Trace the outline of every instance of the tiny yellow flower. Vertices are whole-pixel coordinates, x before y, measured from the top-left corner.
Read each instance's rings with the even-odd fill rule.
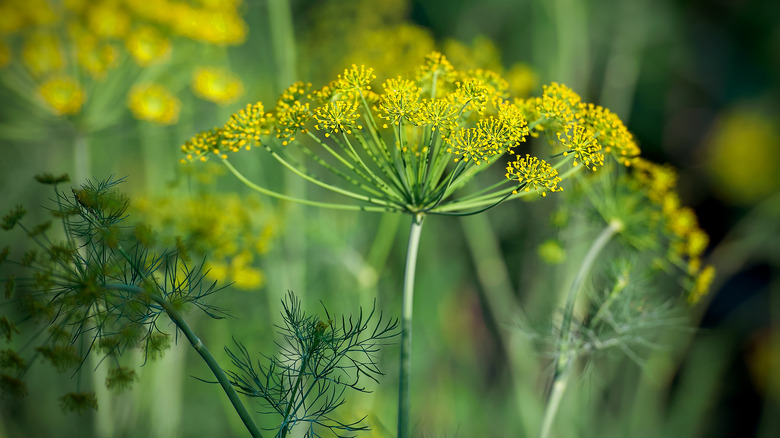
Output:
[[[214,67],[201,67],[194,72],[191,85],[194,92],[200,98],[222,105],[230,103],[243,94],[244,90],[242,82],[234,75],[224,68]]]
[[[337,84],[339,91],[359,93],[359,92],[371,90],[371,86],[370,83],[377,77],[373,72],[373,68],[368,68],[363,65],[358,66],[353,64],[351,68],[345,70],[343,74],[338,75]]]
[[[384,92],[380,97],[379,108],[381,112],[379,116],[385,119],[390,123],[397,123],[402,120],[414,122],[417,114],[421,108],[419,101],[420,93],[420,89],[413,80],[405,80],[399,77],[395,79],[389,79],[383,84]]]
[[[553,169],[547,162],[526,154],[524,157],[517,155],[515,161],[509,163],[507,166],[506,178],[510,180],[516,180],[523,186],[520,188],[527,192],[533,189],[542,196],[546,196],[546,192],[556,192],[564,190],[556,185],[562,180],[558,175],[557,170]],[[513,193],[517,194],[517,189]]]
[[[252,145],[260,143],[261,137],[270,134],[270,126],[271,114],[264,113],[264,108],[262,102],[258,102],[254,104],[249,104],[243,109],[232,115],[230,119],[223,128],[223,136],[221,143],[232,151],[236,152],[241,149],[250,150]]]
[[[358,102],[335,101],[318,108],[314,112],[314,117],[317,122],[314,129],[326,131],[325,136],[328,137],[332,134],[337,134],[341,132],[351,134],[353,129],[362,129],[362,125],[357,124],[356,121],[360,116],[358,112]]]
[[[177,123],[180,109],[180,101],[168,90],[160,84],[141,84],[133,87],[130,91],[128,98],[128,106],[135,117],[139,119],[167,125]]]
[[[456,76],[455,70],[453,67],[444,55],[438,52],[433,52],[425,56],[425,60],[423,64],[418,67],[416,78],[420,83],[427,83],[433,81],[433,79],[440,80],[444,82],[451,82],[455,80]]]
[[[199,161],[203,162],[207,161],[210,153],[213,153],[222,156],[219,146],[222,142],[224,134],[222,128],[213,128],[213,129],[201,132],[185,142],[181,147],[181,151],[185,154],[185,158],[180,160],[182,164],[195,161]]]
[[[286,145],[295,139],[295,135],[299,130],[304,134],[308,132],[305,126],[312,116],[309,103],[302,103],[297,100],[290,105],[277,108],[275,119],[277,123],[275,127],[277,132],[276,136],[282,140],[282,144]]]
[[[457,125],[456,123],[459,113],[459,108],[454,104],[453,100],[449,99],[437,98],[439,99],[423,99],[421,103],[421,110],[417,115],[416,125],[431,125],[431,131],[440,130],[445,137]]]
[[[456,83],[457,90],[454,95],[455,99],[465,107],[465,108],[472,107],[480,114],[483,112],[488,101],[491,96],[490,90],[481,79],[473,78],[468,78],[464,80]]]
[[[601,146],[596,140],[592,132],[582,125],[574,124],[562,134],[558,132],[557,137],[567,149],[562,155],[566,156],[573,153],[574,157],[573,166],[578,166],[578,161],[591,170],[596,171],[597,167],[604,165],[604,156],[601,152]]]
[[[455,162],[459,162],[462,159],[467,161],[472,160],[478,165],[482,163],[485,159],[500,153],[488,143],[477,128],[462,128],[454,133],[454,135],[447,139],[448,147],[447,152],[456,155]]]
[[[564,85],[556,83],[552,83],[549,85],[545,85],[542,98],[537,108],[539,114],[549,119],[557,120],[564,125],[573,122],[579,113],[582,104],[580,96],[572,90]]]
[[[138,65],[143,67],[165,59],[171,54],[171,43],[156,27],[150,26],[140,26],[128,35],[125,42],[128,51]]]
[[[60,77],[50,79],[43,83],[39,88],[39,92],[45,101],[54,111],[58,115],[64,115],[75,114],[79,112],[85,100],[85,94],[83,89],[79,83],[74,79],[69,77]]]

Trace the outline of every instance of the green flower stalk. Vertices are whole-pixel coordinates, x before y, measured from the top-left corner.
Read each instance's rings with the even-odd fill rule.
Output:
[[[404,213],[413,216],[404,282],[399,403],[399,436],[408,436],[409,413],[408,390],[410,369],[414,270],[422,223],[426,215],[474,215],[509,200],[533,194],[542,196],[563,190],[558,184],[582,169],[597,170],[609,155],[626,166],[640,152],[632,136],[616,116],[600,106],[584,104],[575,92],[557,83],[545,87],[542,98],[511,99],[507,82],[494,72],[479,69],[466,72],[457,72],[443,55],[434,52],[427,56],[413,76],[388,79],[381,84],[381,93],[374,92],[376,75],[370,67],[353,65],[319,90],[304,82],[293,83],[279,98],[274,109],[268,112],[262,103],[248,104],[224,125],[196,135],[182,147],[182,163],[219,159],[240,181],[262,194],[313,206],[349,210]],[[231,154],[260,147],[291,172],[309,182],[354,201],[346,203],[295,198],[255,183],[233,164]],[[526,145],[527,137],[543,135],[558,148],[542,158],[531,155]],[[497,166],[505,168],[504,177],[489,170]]]

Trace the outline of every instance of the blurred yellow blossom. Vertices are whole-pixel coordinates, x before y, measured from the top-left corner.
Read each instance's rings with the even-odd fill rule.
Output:
[[[181,241],[198,257],[208,256],[206,263],[207,275],[210,279],[222,282],[232,282],[234,287],[248,290],[261,288],[265,281],[265,275],[257,264],[256,258],[268,251],[276,234],[276,224],[274,219],[255,197],[241,197],[235,194],[224,194],[214,195],[206,194],[187,198],[176,197],[142,198],[134,201],[133,208],[143,216],[143,220],[163,236],[163,241],[172,239],[172,236],[180,236]]]
[[[538,76],[530,66],[520,63],[515,63],[509,70],[504,73],[504,76],[509,84],[509,90],[511,94],[517,97],[527,97],[531,92],[537,88],[538,84]]]
[[[11,34],[16,32],[23,28],[25,24],[25,18],[23,14],[19,9],[16,4],[9,1],[0,2],[0,34]]]
[[[755,108],[739,108],[731,110],[719,117],[712,130],[708,144],[709,155],[706,169],[717,192],[723,199],[736,204],[749,204],[754,203],[780,190],[780,130],[778,123],[780,117],[777,113]]]
[[[126,48],[137,64],[143,67],[164,59],[171,53],[171,43],[156,27],[144,25],[133,30],[127,37],[125,41]]]
[[[31,35],[25,39],[22,49],[21,56],[23,63],[34,76],[41,76],[47,73],[59,71],[66,65],[61,42],[55,34],[40,32]]]
[[[118,50],[112,44],[103,42],[98,42],[96,38],[83,38],[76,47],[78,64],[88,73],[95,78],[100,78],[104,77],[107,71],[116,65],[118,54]]]
[[[114,2],[99,2],[86,9],[87,15],[87,23],[89,30],[99,37],[122,37],[129,31],[131,20],[129,14],[120,7],[120,5]]]
[[[177,123],[180,109],[180,101],[167,89],[159,84],[141,84],[133,87],[130,91],[128,101],[128,106],[133,114],[136,118],[161,124],[170,124]]]
[[[49,79],[40,86],[39,91],[45,102],[49,104],[56,114],[61,115],[66,115],[75,114],[79,112],[85,100],[85,94],[83,89],[75,79],[68,77],[60,77]]]
[[[244,91],[243,85],[239,78],[229,72],[227,69],[218,67],[200,67],[194,72],[191,85],[194,92],[200,98],[222,105],[230,103],[242,95]]]

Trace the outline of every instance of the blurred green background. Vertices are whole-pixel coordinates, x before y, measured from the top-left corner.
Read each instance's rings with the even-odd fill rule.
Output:
[[[680,198],[694,208],[711,241],[707,259],[719,270],[711,295],[693,311],[692,327],[666,339],[668,347],[650,355],[642,368],[624,358],[585,372],[563,406],[555,436],[776,436],[780,431],[780,410],[780,232],[780,3],[771,1],[464,0],[438,1],[375,0],[371,1],[204,0],[185,2],[96,1],[0,0],[0,179],[2,211],[22,203],[32,212],[51,195],[32,181],[37,172],[70,173],[76,183],[88,177],[128,176],[121,189],[133,196],[135,218],[150,221],[163,238],[181,235],[209,260],[213,278],[235,283],[212,300],[236,317],[217,321],[192,313],[193,325],[220,362],[228,363],[221,347],[237,337],[253,351],[271,352],[281,298],[291,289],[316,313],[321,299],[334,313],[351,313],[375,299],[386,314],[398,314],[408,218],[321,210],[254,196],[217,166],[178,165],[179,146],[196,132],[219,125],[247,103],[262,100],[269,109],[280,92],[296,79],[323,85],[352,62],[362,62],[389,76],[409,70],[430,50],[441,49],[458,69],[489,68],[517,77],[518,92],[538,95],[543,83],[560,82],[618,114],[637,137],[644,157],[678,167]],[[551,203],[510,202],[472,219],[429,217],[418,262],[412,403],[414,436],[533,436],[538,426],[549,363],[526,341],[506,349],[515,321],[490,299],[496,288],[520,301],[528,314],[550,315],[559,284],[549,278],[572,276],[541,262],[536,248],[558,231],[540,226],[558,206]],[[0,400],[0,436],[245,436],[241,423],[218,388],[191,377],[209,378],[206,367],[183,341],[159,360],[145,365],[133,390],[116,396],[100,388],[105,375],[91,373],[97,362],[87,362],[85,378],[93,379],[101,405],[97,413],[61,414],[55,398],[74,387],[72,376],[35,365],[30,372],[28,398]],[[372,394],[354,399],[343,409],[346,418],[366,416],[374,431],[363,436],[394,435],[397,346],[382,350],[385,378]],[[256,151],[245,154],[245,164],[264,184],[306,197],[321,196]],[[81,85],[85,98],[75,112],[51,102],[72,102],[74,90],[63,86],[46,100],[45,82],[66,77]],[[23,249],[25,240],[5,233],[0,242]],[[159,84],[159,94],[137,95],[146,84]],[[258,415],[259,422],[271,428],[274,421]],[[575,244],[568,256],[583,252]],[[143,25],[158,33],[142,34]]]

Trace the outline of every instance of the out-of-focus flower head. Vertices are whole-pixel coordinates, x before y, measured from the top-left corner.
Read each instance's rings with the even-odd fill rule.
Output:
[[[101,102],[126,100],[136,105],[132,110],[137,117],[150,122],[168,124],[176,120],[169,104],[165,114],[149,115],[156,110],[149,107],[139,111],[138,101],[127,96],[135,82],[164,81],[161,77],[162,70],[145,71],[136,69],[127,64],[128,60],[144,68],[169,62],[178,53],[173,46],[204,45],[228,46],[244,43],[248,28],[241,15],[242,2],[238,0],[188,1],[161,0],[153,2],[134,0],[65,0],[61,2],[53,0],[0,0],[0,74],[18,62],[24,70],[15,70],[14,75],[24,71],[31,76],[30,80],[13,82],[19,84],[31,83],[38,89],[53,78],[65,75],[77,81],[82,94],[81,105],[54,105],[56,116],[75,116],[90,110],[93,99]],[[198,70],[194,88],[199,97],[220,103],[231,101],[240,95],[243,89],[239,80],[223,66],[209,76]],[[107,77],[116,77],[109,88],[94,85],[107,82]],[[102,94],[99,99],[92,97],[91,92]],[[90,129],[88,124],[81,123],[82,128]],[[84,121],[97,119],[84,116]],[[43,97],[51,106],[50,97]],[[119,68],[123,73],[112,73]]]
[[[706,169],[712,183],[720,197],[732,204],[743,205],[754,203],[780,191],[780,130],[779,126],[780,114],[760,108],[760,105],[749,106],[745,105],[730,110],[721,115],[714,124],[707,144]]]

